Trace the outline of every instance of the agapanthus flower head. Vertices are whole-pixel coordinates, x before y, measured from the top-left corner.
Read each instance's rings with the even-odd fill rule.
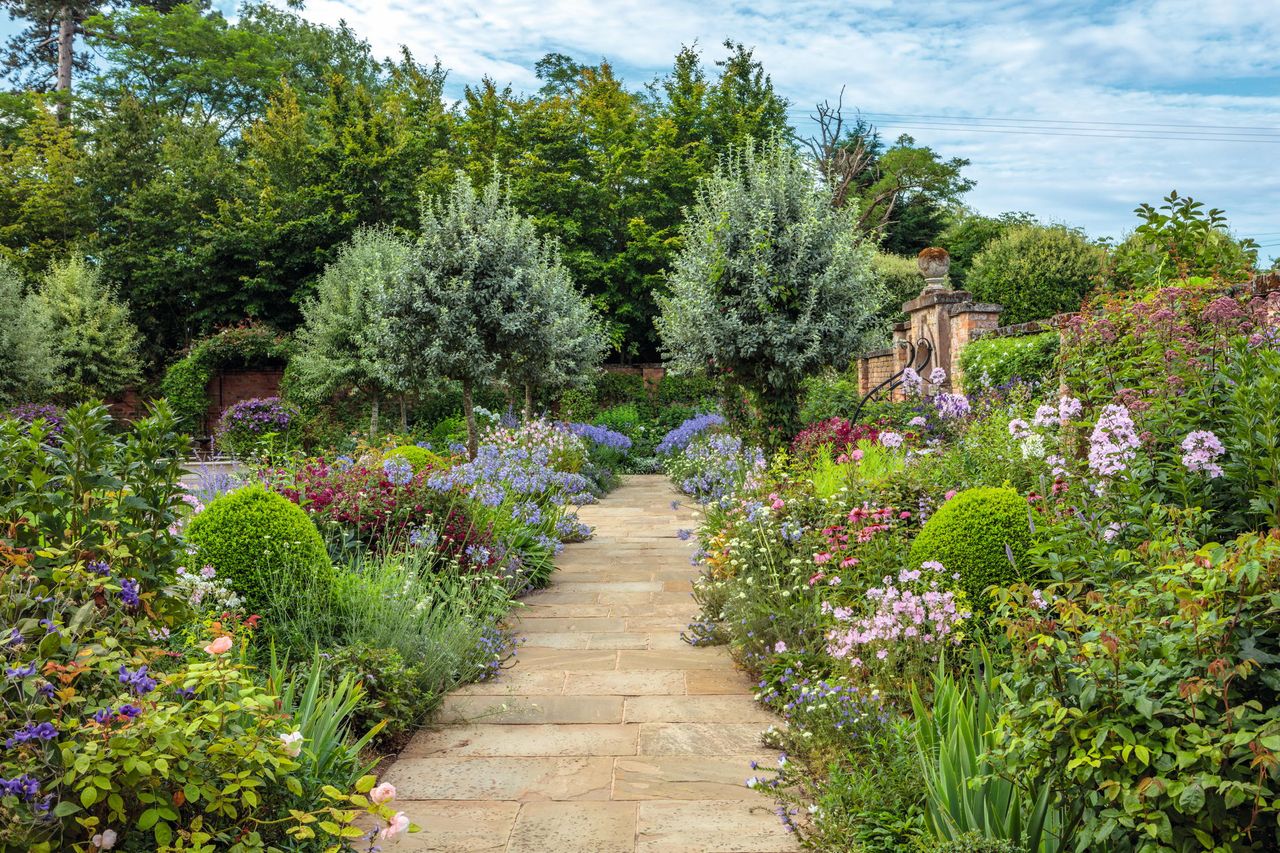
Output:
[[[404,456],[393,456],[383,461],[383,471],[388,482],[396,486],[403,486],[412,481],[414,474],[412,466]]]
[[[140,605],[139,589],[138,582],[130,578],[126,578],[122,580],[120,594],[121,601],[128,607],[135,608]]]

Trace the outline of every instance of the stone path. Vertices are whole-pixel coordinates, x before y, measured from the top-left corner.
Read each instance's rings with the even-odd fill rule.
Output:
[[[398,845],[410,850],[582,853],[771,853],[798,849],[772,812],[773,803],[744,786],[751,760],[777,760],[759,744],[759,734],[777,720],[752,701],[749,680],[734,668],[725,648],[691,648],[678,635],[698,611],[689,593],[695,572],[688,559],[694,544],[676,539],[677,527],[694,528],[693,513],[669,506],[676,496],[660,476],[633,476],[602,503],[584,508],[582,518],[597,528],[593,541],[567,547],[549,588],[529,596],[514,622],[527,641],[518,654],[518,664],[494,682],[469,686],[446,698],[438,728],[418,733],[385,777],[398,788],[400,805],[424,830]]]

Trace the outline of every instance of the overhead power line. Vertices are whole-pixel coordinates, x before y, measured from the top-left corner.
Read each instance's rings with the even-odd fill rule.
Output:
[[[1001,134],[1142,140],[1280,144],[1280,129],[1226,125],[1188,125],[1153,123],[1094,122],[1067,120],[860,112],[858,116],[870,119],[876,126],[910,130],[948,130],[961,133],[996,133]],[[796,109],[788,113],[794,118],[802,115],[811,118],[812,114]]]

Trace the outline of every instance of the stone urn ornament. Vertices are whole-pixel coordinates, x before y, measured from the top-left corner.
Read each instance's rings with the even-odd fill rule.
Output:
[[[917,260],[918,269],[925,280],[925,286],[922,293],[928,293],[951,290],[948,275],[950,263],[949,253],[945,249],[938,247],[930,247],[922,250],[919,254]]]

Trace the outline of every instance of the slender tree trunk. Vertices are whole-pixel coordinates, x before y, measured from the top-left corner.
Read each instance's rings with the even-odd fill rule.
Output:
[[[379,399],[376,395],[372,400],[369,439],[371,446],[377,442],[378,432],[379,410]]]
[[[72,92],[72,76],[74,56],[74,38],[76,25],[73,7],[65,5],[59,9],[58,59],[55,88],[61,95],[57,105],[57,114],[60,121],[64,123],[70,120],[70,99]]]
[[[468,436],[468,457],[474,461],[478,452],[478,433],[473,405],[472,384],[470,380],[464,380],[462,384],[463,394],[463,404]]]
[[[533,403],[533,389],[531,383],[526,382],[524,386],[524,417],[526,421],[532,419]]]
[[[399,398],[400,410],[400,429],[402,434],[408,434],[407,415],[407,402],[405,394],[401,394]]]

